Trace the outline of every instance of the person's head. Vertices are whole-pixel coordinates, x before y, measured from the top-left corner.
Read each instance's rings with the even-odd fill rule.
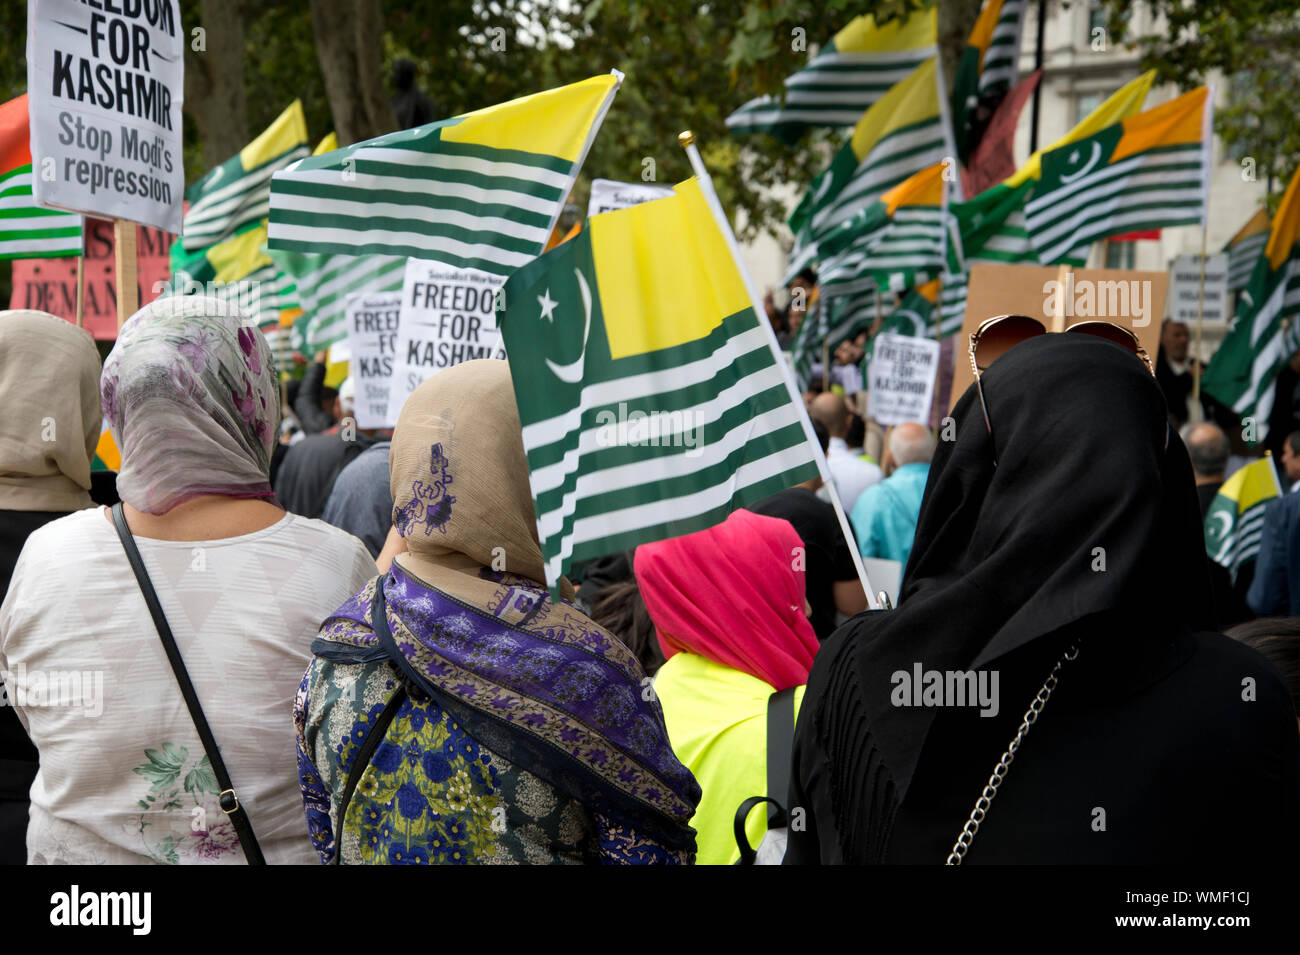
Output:
[[[647,675],[652,677],[665,661],[656,636],[653,623],[642,599],[636,581],[632,579],[615,583],[604,589],[597,598],[591,614],[593,620],[619,638],[637,657]]]
[[[274,500],[268,475],[280,417],[280,393],[269,348],[260,331],[232,304],[207,296],[177,296],[157,300],[128,319],[104,365],[100,389],[104,414],[123,458],[117,484],[122,501],[142,512],[159,515],[192,498],[205,495]]]
[[[787,311],[787,319],[789,331],[792,335],[797,332],[813,302],[813,295],[817,282],[816,272],[810,267],[800,271],[790,283],[788,287],[791,297],[790,305]]]
[[[737,509],[722,523],[704,531],[637,547],[634,560],[635,575],[666,659],[679,652],[693,653],[755,676],[777,689],[804,684],[819,644],[808,618],[802,540],[788,521]]]
[[[338,391],[336,420],[342,420],[353,416],[355,409],[355,388],[353,379],[350,375],[341,382]]]
[[[1205,422],[1183,427],[1181,435],[1186,445],[1197,484],[1222,482],[1227,461],[1231,451],[1230,444],[1227,436],[1216,424]]]
[[[866,424],[860,416],[853,412],[849,412],[848,420],[846,428],[845,439],[847,446],[851,449],[860,451],[863,447],[866,434]]]
[[[1282,461],[1285,472],[1289,480],[1293,481],[1300,480],[1300,430],[1289,433],[1283,443],[1282,452]]]
[[[1225,632],[1228,636],[1251,647],[1265,657],[1282,678],[1291,694],[1298,720],[1300,720],[1300,617],[1262,618],[1237,625]]]
[[[929,462],[935,450],[935,440],[931,430],[918,423],[908,422],[896,426],[889,432],[884,470],[889,472],[908,464]]]
[[[1184,323],[1173,320],[1166,320],[1162,325],[1161,332],[1160,345],[1170,359],[1180,362],[1187,360],[1190,340],[1188,328]]]
[[[843,439],[847,432],[849,411],[842,397],[831,392],[825,392],[816,396],[809,405],[809,412],[813,420],[821,422],[831,437]]]
[[[330,386],[322,385],[319,391],[321,409],[330,415],[336,422],[341,420],[343,416],[338,390]]]
[[[93,340],[87,332],[51,314],[30,310],[0,311],[0,474],[0,510],[43,511],[70,511],[91,506],[91,463],[101,431],[99,388],[100,360]]]
[[[413,88],[417,73],[417,64],[409,58],[401,58],[394,63],[392,71],[392,85],[397,92],[404,92]]]
[[[544,585],[545,577],[519,417],[507,361],[481,358],[445,368],[421,383],[403,404],[392,439],[389,456],[394,525],[406,544],[407,552],[398,559],[422,579],[438,587],[441,580],[466,574],[476,577],[483,568],[521,576],[537,586]],[[572,595],[572,588],[565,579],[561,589]]]

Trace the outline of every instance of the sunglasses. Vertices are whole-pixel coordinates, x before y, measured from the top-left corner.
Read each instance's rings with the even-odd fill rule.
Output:
[[[988,318],[969,336],[969,357],[988,434],[992,436],[991,422],[982,388],[982,374],[995,361],[1017,344],[1048,333],[1046,327],[1039,320],[1023,315],[1001,315]],[[1125,348],[1143,362],[1149,373],[1155,377],[1153,362],[1135,334],[1130,329],[1106,321],[1086,321],[1069,326],[1064,333],[1104,339]],[[1169,434],[1167,426],[1165,444],[1167,450]]]

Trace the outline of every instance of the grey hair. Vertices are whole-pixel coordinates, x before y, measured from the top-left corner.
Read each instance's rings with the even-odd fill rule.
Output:
[[[1196,475],[1203,477],[1210,477],[1222,474],[1226,466],[1231,449],[1227,436],[1218,426],[1208,422],[1184,425],[1180,433],[1187,448],[1193,469]],[[1197,435],[1198,428],[1202,432]],[[1197,439],[1193,440],[1195,434]]]
[[[894,428],[889,435],[889,451],[897,466],[913,463],[925,463],[930,461],[935,449],[935,439],[930,430],[919,424],[905,424]]]

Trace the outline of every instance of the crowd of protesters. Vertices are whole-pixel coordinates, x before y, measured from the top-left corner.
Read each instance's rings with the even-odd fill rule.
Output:
[[[547,588],[508,363],[481,359],[438,372],[409,397],[392,434],[357,430],[350,381],[326,390],[324,355],[284,394],[265,341],[230,305],[197,296],[154,302],[129,319],[103,367],[88,334],[44,312],[0,312],[0,677],[0,863],[714,863],[1193,863],[1289,857],[1300,836],[1300,598],[1300,497],[1289,492],[1270,505],[1256,573],[1230,580],[1208,559],[1201,525],[1208,503],[1249,449],[1221,409],[1190,388],[1186,330],[1168,323],[1153,372],[1113,343],[1062,334],[1022,342],[996,360],[952,407],[953,433],[939,438],[924,422],[879,428],[857,394],[812,388],[804,399],[853,538],[849,541],[819,478],[738,509],[717,527],[585,563],[553,593]],[[892,609],[871,610],[851,549],[903,571]],[[1286,397],[1278,447],[1288,490],[1300,482],[1300,404]],[[806,317],[816,275],[799,277],[788,309],[768,312],[787,343]],[[102,420],[122,454],[115,485],[91,479]],[[839,364],[857,364],[869,331],[835,353]]]

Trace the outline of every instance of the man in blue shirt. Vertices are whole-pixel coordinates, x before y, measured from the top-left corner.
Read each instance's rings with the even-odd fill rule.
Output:
[[[918,423],[906,423],[893,428],[888,438],[884,467],[887,478],[863,491],[852,508],[850,518],[862,556],[898,561],[905,566],[911,549],[935,443],[930,431]]]

